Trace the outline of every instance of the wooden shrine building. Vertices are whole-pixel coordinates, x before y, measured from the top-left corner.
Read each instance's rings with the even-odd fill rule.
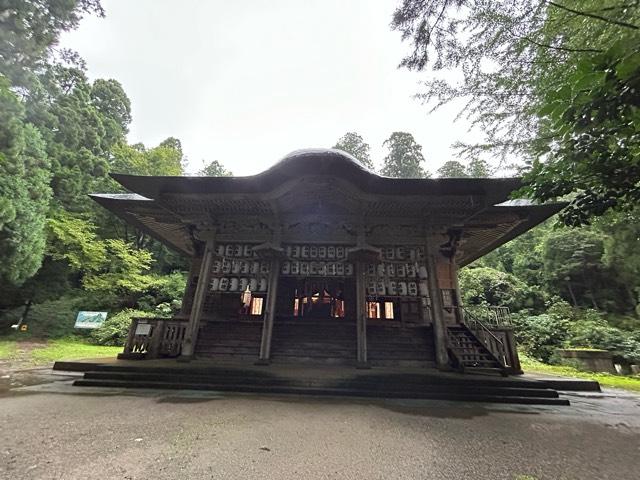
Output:
[[[301,150],[290,154],[261,174],[244,177],[179,177],[112,175],[130,194],[92,194],[92,198],[133,226],[149,234],[171,248],[191,258],[191,267],[180,313],[169,319],[140,319],[133,322],[123,357],[155,358],[169,356],[187,360],[194,357],[263,364],[301,362],[359,366],[417,366],[466,369],[487,368],[518,373],[519,365],[506,309],[475,309],[463,307],[457,280],[457,270],[555,214],[563,205],[537,205],[525,200],[509,200],[511,192],[521,186],[518,178],[487,178],[401,179],[382,177],[365,169],[353,157],[339,150]]]

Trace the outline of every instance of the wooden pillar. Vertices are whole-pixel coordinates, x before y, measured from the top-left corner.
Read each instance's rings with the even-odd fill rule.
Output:
[[[368,368],[367,353],[367,314],[365,288],[365,266],[363,262],[359,261],[355,263],[356,285],[356,318],[357,340],[357,368]]]
[[[193,358],[206,294],[208,289],[215,249],[215,242],[213,238],[206,239],[206,241],[197,284],[192,305],[188,323],[186,329],[182,347],[181,360],[187,361]]]
[[[201,266],[201,260],[195,255],[191,260],[185,291],[183,295],[181,307],[179,315],[181,317],[185,317],[189,315],[195,293],[192,287],[192,281],[195,276],[197,276]]]
[[[459,285],[458,270],[457,263],[455,262],[455,258],[451,258],[451,272],[453,285],[455,293],[456,305],[456,318],[459,323],[463,323],[464,321],[462,308],[463,306],[463,302],[461,293]]]
[[[273,327],[275,316],[277,293],[280,269],[280,259],[274,257],[270,263],[270,268],[266,307],[264,315],[259,360],[255,363],[264,365],[270,363],[270,355]]]
[[[438,283],[437,276],[437,256],[439,252],[433,250],[428,240],[425,250],[426,255],[427,279],[428,288],[431,299],[432,324],[434,337],[436,364],[439,369],[449,369],[449,361],[447,349],[447,333],[442,296]]]

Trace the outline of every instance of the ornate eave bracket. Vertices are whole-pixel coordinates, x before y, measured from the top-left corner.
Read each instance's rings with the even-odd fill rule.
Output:
[[[463,233],[461,229],[448,229],[447,234],[448,238],[446,242],[442,244],[440,244],[439,249],[440,253],[447,258],[454,258],[458,250],[459,245],[461,241]]]

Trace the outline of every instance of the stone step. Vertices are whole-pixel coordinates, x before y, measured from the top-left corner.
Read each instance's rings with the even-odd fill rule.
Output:
[[[539,388],[546,388],[571,391],[600,391],[598,382],[587,380],[559,378],[557,379],[529,380],[513,377],[503,378],[469,374],[442,375],[435,373],[396,373],[378,372],[371,370],[365,375],[369,378],[375,378],[381,382],[388,382],[395,381],[406,384],[434,385],[438,384],[455,385],[497,385],[501,387],[513,387],[532,388],[532,384]],[[220,364],[215,366],[207,366],[195,364],[185,364],[185,366],[149,366],[141,362],[134,364],[118,365],[90,362],[59,361],[54,364],[54,370],[63,371],[78,371],[82,372],[91,371],[154,373],[164,373],[176,375],[193,374],[209,376],[227,374],[232,373],[247,378],[261,377],[267,375],[271,376],[275,374],[267,367],[239,368],[235,365]],[[313,376],[314,368],[309,368],[309,375]],[[351,372],[355,375],[358,370],[344,371]]]
[[[138,380],[134,381],[103,379],[84,379],[73,382],[77,386],[85,386],[119,388],[138,388],[223,391],[245,393],[280,394],[340,396],[386,398],[431,399],[499,403],[560,405],[569,405],[569,400],[553,397],[505,395],[503,391],[492,394],[483,394],[472,392],[430,391],[411,392],[383,391],[363,388],[313,387],[278,385],[257,385],[217,383],[213,382],[207,383],[180,383],[161,381]]]
[[[445,392],[495,394],[499,391],[504,396],[530,396],[552,398],[558,398],[558,394],[555,390],[543,388],[504,387],[492,386],[447,385],[439,384],[426,385],[414,384],[407,384],[400,382],[382,382],[377,379],[369,379],[362,377],[341,380],[320,378],[294,379],[269,375],[253,378],[249,380],[244,376],[231,374],[214,376],[192,375],[169,375],[162,373],[150,374],[130,372],[109,372],[91,371],[85,373],[84,379],[99,380],[111,380],[135,382],[143,382],[150,381],[185,384],[209,383],[238,385],[242,384],[253,385],[264,385],[306,387],[336,387],[363,388],[369,390],[403,392],[422,392],[426,390],[436,392]]]

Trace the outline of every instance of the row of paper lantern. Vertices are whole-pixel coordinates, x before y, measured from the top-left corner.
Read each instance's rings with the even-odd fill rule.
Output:
[[[248,286],[251,292],[267,292],[268,280],[264,277],[254,278],[222,277],[215,277],[211,279],[210,286],[210,291],[215,291],[244,292]]]
[[[331,245],[286,245],[286,253],[287,257],[294,259],[300,258],[305,259],[320,259],[337,260],[346,259],[348,247]]]
[[[381,250],[382,258],[385,260],[410,260],[415,261],[424,260],[424,247],[398,246],[400,247],[382,247]]]
[[[403,277],[414,278],[418,277],[425,280],[428,276],[426,266],[415,263],[381,263],[379,264],[367,264],[367,275],[381,277]]]
[[[427,282],[413,282],[395,281],[391,280],[385,281],[377,279],[373,279],[369,278],[367,282],[367,295],[374,296],[423,296],[425,297],[429,295],[428,290]]]
[[[216,246],[216,254],[221,257],[238,257],[251,258],[256,256],[256,255],[253,249],[255,245],[251,244],[221,244]]]
[[[300,275],[304,276],[308,275],[331,276],[351,276],[354,272],[353,264],[346,262],[302,262],[294,261],[290,262],[286,261],[281,265],[281,275]]]
[[[346,259],[349,247],[345,246],[327,245],[286,245],[286,256],[293,259],[317,259],[340,260]],[[399,260],[418,261],[424,259],[424,247],[399,246],[397,247],[384,247],[380,248],[383,260]],[[255,244],[221,244],[216,246],[216,254],[221,257],[234,258],[252,258],[256,256],[254,249]]]
[[[235,274],[269,274],[269,262],[262,261],[242,260],[238,260],[236,259],[232,260],[224,258],[224,259],[214,261],[212,267],[212,274],[228,274],[230,273]]]

